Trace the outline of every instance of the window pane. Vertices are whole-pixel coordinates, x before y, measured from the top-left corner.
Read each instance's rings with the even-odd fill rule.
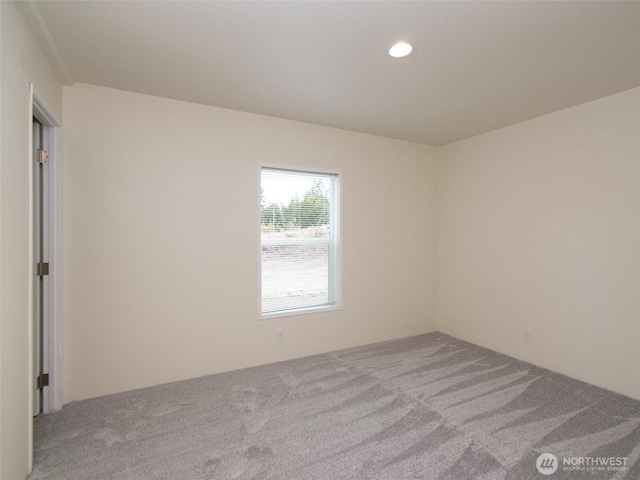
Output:
[[[323,305],[329,303],[328,288],[328,244],[290,244],[288,245],[266,245],[262,247],[262,311],[266,312]]]
[[[263,167],[261,171],[260,226],[261,230],[262,313],[268,313],[320,306],[336,305],[337,267],[336,263],[337,223],[338,175],[332,174],[287,170]]]

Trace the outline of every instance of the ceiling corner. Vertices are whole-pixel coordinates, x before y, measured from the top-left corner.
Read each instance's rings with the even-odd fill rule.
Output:
[[[69,86],[73,85],[73,79],[42,16],[39,9],[34,0],[25,0],[15,2],[28,26],[31,30],[44,53],[52,68],[58,77],[59,81],[64,85]]]

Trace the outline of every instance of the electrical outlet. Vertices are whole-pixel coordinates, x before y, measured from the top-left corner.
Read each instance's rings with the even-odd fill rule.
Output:
[[[532,331],[528,329],[524,329],[523,331],[522,338],[524,342],[528,343],[532,343],[533,341],[533,333]]]
[[[279,330],[277,331],[276,332],[276,343],[284,343],[285,341],[285,334],[284,330]]]

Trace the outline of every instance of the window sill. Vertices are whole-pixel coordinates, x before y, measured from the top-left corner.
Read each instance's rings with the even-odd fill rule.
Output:
[[[338,304],[338,305],[323,306],[303,308],[282,311],[278,311],[260,314],[258,320],[266,320],[274,318],[286,317],[328,312],[342,309],[342,305]]]

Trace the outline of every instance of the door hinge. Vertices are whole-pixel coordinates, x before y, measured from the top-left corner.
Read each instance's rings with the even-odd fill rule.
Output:
[[[37,162],[41,164],[45,164],[48,163],[49,158],[47,150],[39,149],[37,151]]]
[[[37,389],[41,389],[45,387],[49,386],[49,374],[42,374],[37,377]]]
[[[49,263],[38,263],[37,266],[37,276],[41,277],[49,275]]]

